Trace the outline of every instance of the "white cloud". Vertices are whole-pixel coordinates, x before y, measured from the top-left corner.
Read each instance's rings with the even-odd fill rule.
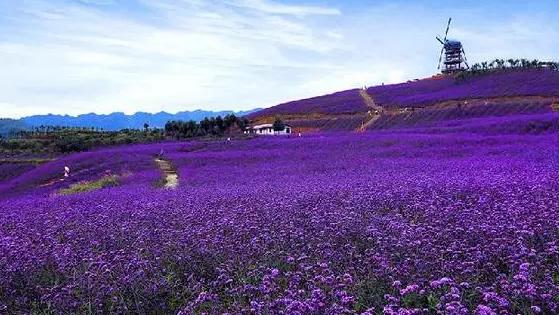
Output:
[[[285,4],[269,0],[210,1],[202,0],[140,0],[140,7],[122,7],[129,2],[102,0],[87,0],[71,2],[67,0],[32,0],[10,5],[0,2],[0,116],[18,116],[51,112],[75,114],[90,112],[176,111],[198,109],[244,109],[272,105],[285,101],[366,85],[396,82],[430,75],[435,71],[438,48],[433,36],[442,29],[448,12],[441,13],[416,5],[373,5],[348,13],[341,8],[296,4]],[[520,53],[528,57],[550,54],[558,48],[557,24],[550,15],[507,17],[497,25],[483,19],[483,14],[462,12],[456,16],[452,32],[464,42],[470,59],[485,59],[506,54]]]
[[[336,14],[336,10],[310,6],[290,6],[268,1],[248,1],[235,3],[234,7],[252,8],[254,12],[247,12],[226,6],[193,1],[149,3],[145,9],[151,11],[152,16],[164,16],[161,20],[151,21],[76,5],[61,6],[38,0],[28,7],[14,8],[14,12],[24,11],[16,28],[22,33],[7,39],[0,38],[0,65],[4,71],[0,78],[0,99],[4,106],[14,106],[1,113],[5,115],[54,112],[75,114],[93,111],[105,113],[117,110],[129,113],[137,111],[174,111],[199,108],[214,109],[234,108],[241,109],[266,105],[263,100],[275,100],[282,97],[267,95],[275,91],[288,89],[282,78],[273,76],[276,69],[304,67],[310,71],[324,67],[321,63],[310,64],[291,60],[284,56],[283,49],[298,49],[307,54],[319,54],[336,48],[330,41],[324,39],[303,22],[282,15]],[[110,4],[110,1],[95,1],[95,4]],[[259,67],[265,69],[266,78],[261,77],[263,71]]]
[[[293,5],[287,5],[279,3],[274,1],[258,0],[237,0],[235,1],[230,1],[229,3],[236,6],[247,8],[260,11],[265,13],[278,14],[292,15],[299,16],[303,17],[309,15],[338,15],[342,13],[336,8],[330,8],[315,6]]]
[[[106,5],[113,4],[116,2],[113,0],[77,0],[80,2],[85,4],[100,5]]]

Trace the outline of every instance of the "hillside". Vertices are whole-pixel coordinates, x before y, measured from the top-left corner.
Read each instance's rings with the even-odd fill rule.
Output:
[[[247,118],[258,123],[267,123],[271,122],[278,116],[285,120],[299,132],[316,131],[320,130],[341,131],[354,130],[357,126],[361,125],[366,116],[368,108],[360,94],[358,89],[353,89],[320,96],[284,103],[249,114]]]
[[[358,89],[353,89],[301,100],[284,103],[252,113],[247,116],[249,119],[263,116],[286,115],[298,115],[315,114],[330,115],[349,114],[362,113],[367,111],[367,107],[360,96]]]
[[[555,99],[547,97],[515,97],[513,98],[483,99],[472,99],[465,101],[449,101],[441,105],[436,105],[420,109],[416,108],[411,110],[402,110],[394,111],[382,116],[366,129],[370,130],[412,128],[426,128],[455,127],[467,123],[471,120],[476,120],[484,118],[489,119],[488,121],[496,119],[503,122],[509,119],[513,119],[519,116],[525,117],[534,116],[535,121],[545,116],[550,117],[555,117],[557,113],[553,113],[553,106],[557,103]]]
[[[517,70],[510,69],[460,79],[449,76],[438,76],[431,78],[399,84],[371,87],[366,90],[375,100],[379,104],[388,108],[415,107],[423,107],[447,101],[472,99],[529,96],[559,96],[559,72],[545,69]]]
[[[360,90],[355,89],[307,99],[280,104],[251,114],[247,117],[255,122],[269,122],[276,116],[280,116],[298,131],[328,131],[395,128],[424,125],[434,121],[462,118],[551,112],[554,105],[559,103],[559,72],[546,69],[508,69],[462,77],[438,75],[434,77],[397,84],[371,87],[366,90],[366,95],[370,96],[376,105],[384,109],[378,116],[371,112],[380,112],[367,105],[367,100],[359,95]]]

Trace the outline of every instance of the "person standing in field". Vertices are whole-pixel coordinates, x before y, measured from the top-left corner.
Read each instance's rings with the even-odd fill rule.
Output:
[[[69,177],[70,172],[70,168],[67,166],[65,166],[64,169],[64,176],[65,178]]]

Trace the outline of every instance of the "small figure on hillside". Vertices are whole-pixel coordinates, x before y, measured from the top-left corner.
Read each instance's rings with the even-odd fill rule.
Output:
[[[164,150],[161,148],[159,153],[158,156],[160,158],[162,158],[164,154]]]
[[[227,142],[231,142],[231,138],[229,136],[227,139]]]
[[[302,135],[300,131],[298,134],[298,137],[302,137]]]
[[[67,166],[65,166],[64,169],[64,176],[65,178],[69,177],[70,173],[70,168]]]

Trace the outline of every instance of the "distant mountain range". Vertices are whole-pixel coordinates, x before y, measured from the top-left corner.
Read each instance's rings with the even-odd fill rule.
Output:
[[[0,134],[5,134],[11,130],[20,130],[26,128],[31,128],[41,126],[91,127],[100,128],[105,130],[136,129],[143,129],[144,123],[148,123],[150,127],[156,127],[160,128],[164,127],[166,122],[172,120],[191,120],[198,121],[202,120],[206,117],[224,116],[232,113],[238,116],[244,116],[261,109],[253,109],[253,110],[233,112],[235,111],[206,111],[202,110],[184,111],[172,114],[165,112],[153,113],[138,112],[131,115],[127,115],[121,112],[117,112],[105,115],[92,113],[75,116],[50,114],[46,115],[37,115],[25,117],[18,120],[6,119],[0,119]]]
[[[26,125],[21,121],[20,120],[10,119],[4,119],[0,118],[0,137],[5,136],[11,133],[24,130],[27,129]]]

